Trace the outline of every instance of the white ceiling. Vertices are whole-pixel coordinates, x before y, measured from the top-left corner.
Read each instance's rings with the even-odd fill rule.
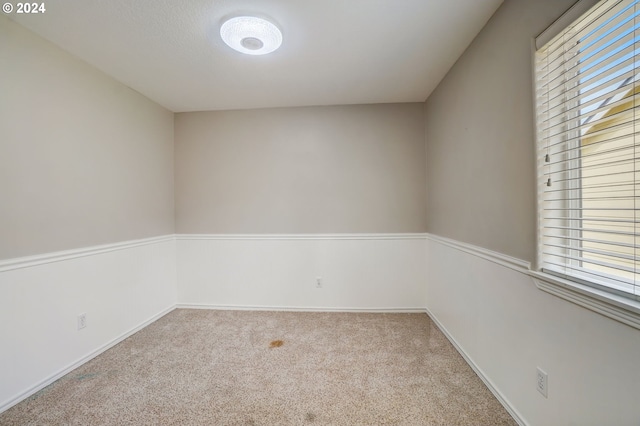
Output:
[[[424,101],[502,2],[501,0],[96,0],[56,0],[46,2],[47,12],[37,15],[9,15],[16,21],[174,112],[269,107]],[[269,19],[281,28],[284,39],[282,47],[271,55],[259,56],[242,55],[227,47],[219,37],[219,28],[225,18],[249,14]]]

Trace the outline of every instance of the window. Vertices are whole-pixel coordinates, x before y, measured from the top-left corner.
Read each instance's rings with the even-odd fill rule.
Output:
[[[538,269],[547,274],[634,301],[640,301],[640,0],[602,0],[538,49],[535,55],[538,179]]]

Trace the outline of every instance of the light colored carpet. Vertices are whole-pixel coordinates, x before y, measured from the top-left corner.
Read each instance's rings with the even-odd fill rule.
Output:
[[[174,311],[0,415],[1,425],[412,425],[515,425],[514,421],[442,334],[425,314],[327,313],[222,311],[178,309]]]

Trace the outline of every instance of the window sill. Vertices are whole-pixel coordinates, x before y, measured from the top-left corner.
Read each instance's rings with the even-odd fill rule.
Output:
[[[620,296],[612,294],[584,285],[540,272],[533,271],[529,271],[537,287],[546,292],[579,305],[613,319],[635,328],[640,329],[640,302]]]

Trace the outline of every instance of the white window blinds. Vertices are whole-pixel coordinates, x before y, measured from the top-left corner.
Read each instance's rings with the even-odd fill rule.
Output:
[[[544,271],[640,300],[640,145],[640,112],[638,108],[640,86],[640,0],[602,0],[590,9],[537,51],[535,62],[536,75],[538,182],[538,266]]]

